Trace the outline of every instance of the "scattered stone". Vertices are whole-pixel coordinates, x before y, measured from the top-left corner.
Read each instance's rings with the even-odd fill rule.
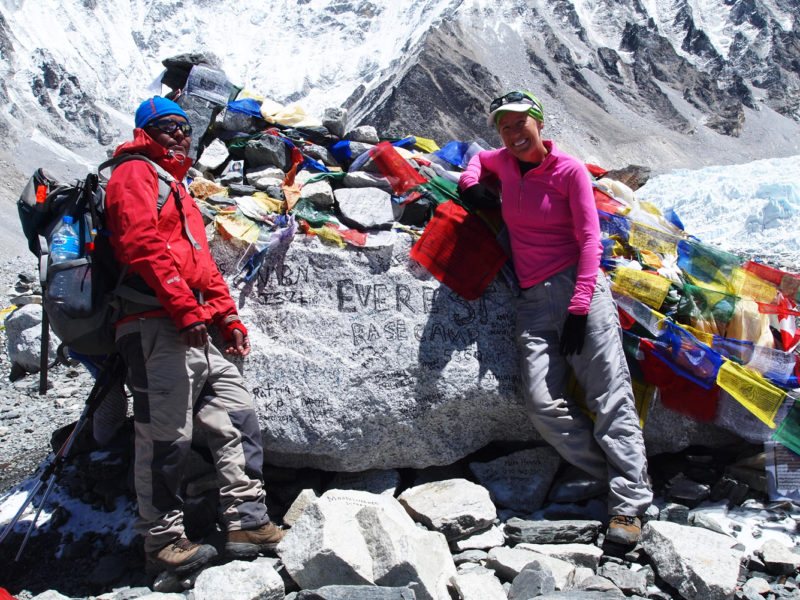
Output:
[[[686,600],[729,600],[735,591],[742,553],[731,548],[736,541],[726,536],[700,528],[694,528],[661,521],[651,521],[644,526],[641,543],[660,577],[675,588]]]
[[[493,501],[498,505],[525,513],[532,513],[542,506],[560,462],[560,456],[549,446],[520,451],[485,463],[470,463],[470,468],[480,483],[490,490]]]
[[[709,486],[692,480],[681,474],[679,474],[669,481],[667,489],[668,498],[674,501],[682,503],[690,507],[696,506],[701,502],[710,496],[711,490]]]
[[[598,575],[593,575],[584,579],[575,585],[572,589],[572,591],[593,591],[607,593],[610,595],[624,596],[623,592],[608,578]]]
[[[429,483],[407,489],[398,497],[398,501],[402,504],[413,519],[423,524],[430,529],[441,532],[450,541],[457,540],[489,528],[498,515],[486,489],[464,479],[452,479],[444,481]]]
[[[490,529],[476,533],[468,537],[451,542],[451,549],[457,552],[461,552],[472,549],[488,550],[494,547],[501,546],[505,543],[505,537],[501,528],[493,525]]]
[[[742,591],[745,595],[752,594],[763,596],[770,592],[771,588],[769,582],[765,579],[761,577],[754,577],[747,580],[743,586]]]
[[[289,527],[293,526],[296,521],[302,514],[309,505],[317,501],[318,497],[316,493],[313,489],[303,489],[283,516],[283,523]]]
[[[758,556],[762,559],[769,573],[780,575],[790,575],[800,568],[800,552],[796,548],[792,549],[788,548],[779,542],[771,539],[764,542],[757,552]]]
[[[342,108],[328,108],[324,110],[322,118],[322,125],[330,131],[335,136],[344,138],[347,119],[347,110]]]
[[[555,590],[565,590],[570,588],[574,582],[575,570],[574,566],[564,561],[546,556],[532,550],[520,547],[511,548],[501,547],[490,550],[486,565],[496,571],[501,580],[508,581],[513,581],[528,563],[537,561],[549,568],[555,580]]]
[[[670,503],[661,508],[658,519],[662,521],[667,521],[681,525],[689,525],[689,507],[682,504]]]
[[[266,166],[273,166],[279,168],[287,172],[291,165],[290,158],[290,153],[287,146],[282,139],[277,136],[263,134],[260,138],[248,141],[245,147],[245,157],[247,164],[253,167]]]
[[[354,128],[346,133],[345,138],[352,141],[365,143],[368,144],[378,144],[380,141],[376,128],[370,125],[365,125]]]
[[[345,187],[352,188],[358,188],[373,187],[378,188],[388,193],[392,193],[393,189],[390,183],[386,177],[381,176],[363,171],[357,171],[353,172],[348,172],[345,176],[342,183]]]
[[[213,171],[221,167],[228,159],[230,155],[227,146],[222,140],[215,138],[204,150],[201,156],[195,164],[195,168],[201,171]]]
[[[362,585],[364,586],[327,586],[314,590],[302,590],[296,593],[295,600],[415,600],[416,596],[411,589],[404,587],[379,587]]]
[[[42,307],[40,304],[27,304],[14,310],[4,320],[8,357],[12,364],[16,365],[28,373],[38,373],[40,368]],[[48,359],[51,363],[56,357],[58,343],[58,338],[51,334],[48,352]]]
[[[227,600],[251,600],[257,598],[261,600],[281,600],[285,597],[283,581],[269,561],[257,559],[252,562],[234,561],[222,565],[204,569],[196,578],[192,592],[195,600],[219,600],[223,597]]]
[[[289,531],[277,551],[289,575],[303,589],[314,589],[329,585],[361,585],[370,584],[390,587],[409,586],[420,600],[449,600],[447,584],[456,571],[443,534],[418,528],[398,501],[386,495],[378,495],[365,492],[332,490],[323,494],[316,503],[309,506]]]
[[[551,569],[548,565],[538,560],[534,560],[524,566],[518,575],[513,579],[511,589],[507,599],[512,600],[524,600],[549,593],[554,592],[556,588],[556,582]]]
[[[479,564],[486,560],[488,553],[482,550],[467,550],[453,555],[453,559],[456,566],[460,566],[467,563]]]
[[[368,229],[384,227],[389,225],[396,219],[390,194],[378,188],[340,188],[334,191],[335,198],[338,203],[343,222],[359,229]]]
[[[535,521],[512,518],[505,523],[504,532],[510,543],[515,544],[521,543],[542,544],[557,544],[572,543],[591,544],[596,541],[603,527],[602,523],[598,521]]]
[[[501,583],[491,570],[483,568],[474,568],[459,573],[453,577],[452,582],[453,586],[459,595],[460,600],[508,600],[505,591]]]
[[[647,582],[646,574],[641,571],[634,571],[624,566],[616,564],[612,562],[608,562],[598,569],[597,574],[608,579],[618,588],[627,595],[634,595],[645,596],[647,589]]]
[[[562,544],[535,544],[523,543],[516,546],[532,550],[548,556],[560,559],[577,566],[581,566],[596,571],[603,555],[603,550],[595,545],[570,543]]]

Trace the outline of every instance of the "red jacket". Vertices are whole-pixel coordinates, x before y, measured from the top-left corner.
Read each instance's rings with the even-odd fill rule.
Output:
[[[113,155],[138,154],[148,157],[177,179],[172,185],[180,198],[180,203],[171,195],[159,212],[157,208],[158,190],[158,177],[153,167],[143,161],[129,161],[116,166],[106,187],[106,223],[115,257],[121,265],[128,265],[129,272],[139,275],[154,292],[164,310],[148,312],[146,316],[169,315],[180,331],[200,322],[217,324],[226,340],[231,340],[233,329],[246,330],[238,318],[235,303],[209,251],[202,214],[181,182],[192,164],[189,159],[179,160],[138,127],[134,132],[134,139],[119,146]],[[184,230],[184,219],[199,247],[195,248]],[[202,292],[203,304],[198,302],[195,292]]]

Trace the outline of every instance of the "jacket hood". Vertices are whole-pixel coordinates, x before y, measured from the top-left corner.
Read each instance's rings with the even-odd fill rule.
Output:
[[[179,181],[183,179],[194,162],[187,156],[181,157],[168,151],[139,127],[134,130],[133,140],[121,144],[114,152],[114,158],[123,154],[139,154],[145,156],[163,168]]]

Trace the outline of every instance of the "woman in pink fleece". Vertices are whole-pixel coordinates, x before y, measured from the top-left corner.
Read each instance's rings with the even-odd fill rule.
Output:
[[[627,546],[637,543],[641,533],[641,516],[653,500],[648,481],[645,448],[623,350],[618,316],[605,275],[600,270],[601,234],[588,171],[579,160],[558,150],[552,141],[540,138],[544,120],[541,102],[528,92],[514,91],[494,100],[490,106],[489,124],[497,127],[505,148],[477,153],[470,161],[459,182],[463,202],[472,209],[484,208],[495,202],[487,187],[501,185],[502,215],[509,232],[513,263],[522,291],[515,301],[516,333],[527,412],[541,435],[569,462],[593,476],[609,480],[609,525],[606,541]],[[566,393],[570,368],[585,391],[587,405],[596,417],[593,422]]]

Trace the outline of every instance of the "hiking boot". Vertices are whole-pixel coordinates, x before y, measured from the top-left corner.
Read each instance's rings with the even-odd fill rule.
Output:
[[[639,541],[641,534],[641,521],[639,517],[620,515],[613,515],[610,519],[609,526],[604,540],[621,546],[633,546]]]
[[[158,551],[146,554],[146,571],[148,575],[156,575],[164,570],[180,575],[186,574],[200,568],[217,556],[217,551],[213,546],[206,544],[197,544],[190,541],[186,537],[182,537]]]
[[[242,560],[254,559],[260,553],[273,551],[286,534],[286,531],[270,522],[255,529],[232,531],[228,532],[227,541],[225,545],[225,554],[230,558]]]

